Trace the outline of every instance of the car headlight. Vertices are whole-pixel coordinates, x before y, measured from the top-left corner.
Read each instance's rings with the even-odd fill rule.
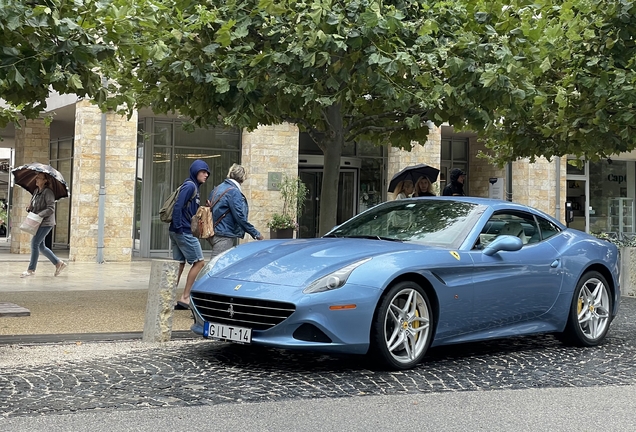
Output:
[[[371,258],[367,258],[353,263],[318,279],[311,283],[308,287],[303,290],[303,293],[308,294],[322,292],[339,288],[343,286],[354,269],[363,264],[371,260]]]
[[[229,249],[212,258],[200,271],[195,279],[195,282],[202,278],[210,272],[214,266],[218,261],[218,260],[231,250],[232,249]]]

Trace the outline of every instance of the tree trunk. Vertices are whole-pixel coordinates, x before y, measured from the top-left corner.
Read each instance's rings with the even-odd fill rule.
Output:
[[[340,104],[326,108],[326,116],[329,122],[331,130],[326,135],[323,141],[324,163],[324,167],[320,200],[319,232],[319,236],[322,236],[334,227],[337,223],[338,189],[340,166],[340,159],[344,142],[344,134],[342,114]]]

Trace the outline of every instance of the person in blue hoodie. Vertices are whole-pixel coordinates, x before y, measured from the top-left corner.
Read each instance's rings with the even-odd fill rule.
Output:
[[[191,230],[191,219],[198,209],[200,202],[199,189],[201,184],[205,183],[210,174],[208,165],[203,160],[195,160],[190,167],[190,176],[183,183],[173,209],[172,220],[169,227],[169,235],[171,240],[173,259],[180,262],[177,281],[178,285],[186,263],[191,264],[182,296],[177,302],[175,309],[189,309],[190,291],[196,277],[204,265],[204,258],[202,248],[198,238],[193,236]]]

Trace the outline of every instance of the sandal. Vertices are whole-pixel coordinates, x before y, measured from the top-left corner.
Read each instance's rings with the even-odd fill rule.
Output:
[[[20,277],[23,278],[36,275],[35,274],[35,273],[36,272],[27,270],[22,273]]]
[[[67,266],[67,264],[63,261],[59,261],[61,262],[56,265],[56,269],[54,275],[54,276],[58,276]]]

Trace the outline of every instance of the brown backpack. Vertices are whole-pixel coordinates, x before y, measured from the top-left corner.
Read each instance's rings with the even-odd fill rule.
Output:
[[[223,218],[228,213],[227,211],[213,224],[212,209],[228,191],[234,188],[228,188],[210,207],[206,206],[200,206],[191,220],[191,231],[193,236],[202,239],[207,239],[214,236],[214,228]]]
[[[214,227],[212,221],[212,215],[211,208],[206,206],[200,206],[195,214],[191,220],[191,231],[193,236],[199,238],[206,239],[212,237],[214,234]]]

